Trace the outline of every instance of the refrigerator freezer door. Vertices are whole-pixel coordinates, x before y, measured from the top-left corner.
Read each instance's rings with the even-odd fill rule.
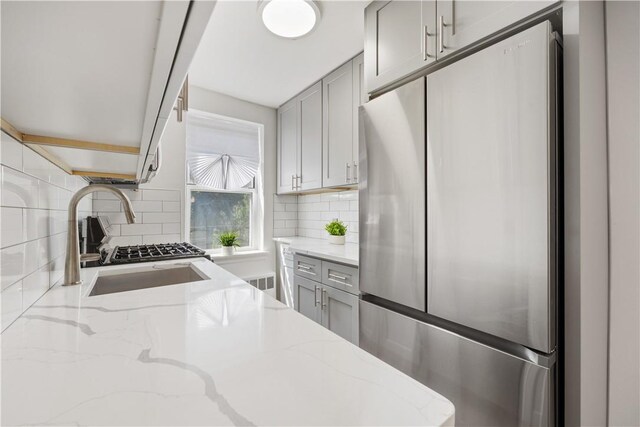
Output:
[[[364,301],[360,301],[360,347],[414,378],[452,401],[455,407],[455,426],[544,426],[553,425],[554,411],[554,366],[545,367],[491,348],[434,326],[424,323]]]
[[[552,97],[553,83],[550,24],[545,22],[429,75],[427,81],[427,291],[428,313],[523,345],[548,354],[555,348],[555,201],[555,147]]]
[[[359,110],[360,132],[359,150],[360,178],[359,188],[360,218],[360,290],[416,309],[425,310],[425,133],[425,96],[424,77],[362,105]]]

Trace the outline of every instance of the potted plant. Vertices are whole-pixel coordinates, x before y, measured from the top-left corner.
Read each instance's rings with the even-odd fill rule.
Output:
[[[328,224],[324,227],[329,234],[328,240],[329,238],[329,243],[342,245],[345,244],[345,235],[347,230],[347,226],[343,222],[338,220],[339,219],[335,219]]]
[[[239,244],[238,233],[231,231],[222,233],[218,236],[218,240],[222,247],[222,254],[226,256],[234,255],[235,247],[241,246]]]

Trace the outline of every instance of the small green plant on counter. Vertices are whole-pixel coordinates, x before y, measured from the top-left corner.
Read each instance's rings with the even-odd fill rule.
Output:
[[[240,245],[239,244],[238,233],[231,231],[230,232],[226,232],[222,233],[218,236],[218,240],[222,247],[239,247]]]
[[[345,235],[347,230],[347,226],[341,221],[340,221],[336,219],[325,225],[325,228],[327,232],[331,235],[336,236],[343,236]]]

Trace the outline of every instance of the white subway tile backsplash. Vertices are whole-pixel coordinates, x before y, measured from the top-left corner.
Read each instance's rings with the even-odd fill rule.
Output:
[[[359,239],[358,234],[358,192],[352,190],[348,191],[325,193],[318,195],[304,195],[298,196],[298,214],[297,235],[305,237],[318,238],[325,238],[327,234],[324,228],[327,223],[335,219],[343,221],[347,227],[346,241],[350,242],[357,243]]]
[[[130,198],[134,210],[136,214],[136,223],[128,225],[122,207],[111,193],[101,192],[97,193],[98,198],[93,201],[93,210],[97,215],[107,218],[113,227],[109,231],[112,236],[111,246],[120,246],[152,243],[175,242],[181,241],[182,217],[181,192],[177,190],[147,189],[140,189],[136,191],[128,190],[124,191]],[[118,203],[118,208],[111,204],[113,202]]]
[[[64,272],[65,256],[61,256],[54,259],[49,265],[49,287],[52,287],[63,280]]]
[[[162,201],[149,201],[142,200],[138,201],[132,201],[132,206],[136,214],[146,212],[162,212]]]
[[[117,200],[100,200],[102,199],[97,200],[93,199],[93,211],[100,212],[100,213],[107,212],[121,212],[121,202]]]
[[[176,190],[161,190],[145,189],[143,192],[143,200],[147,201],[180,201],[180,192]]]
[[[152,224],[137,223],[133,224],[121,224],[121,236],[136,235],[141,235],[162,234],[162,224]]]
[[[39,249],[38,240],[28,242],[5,248],[0,251],[0,259],[2,275],[1,276],[1,288],[4,289],[33,272],[39,267],[39,262],[38,257]]]
[[[58,187],[55,186],[41,180],[39,183],[38,204],[39,209],[58,209],[58,202],[59,198],[58,193]]]
[[[1,326],[3,330],[19,317],[22,312],[22,282],[20,281],[3,290],[0,297],[1,299]]]
[[[137,200],[142,200],[142,194],[141,190],[137,190],[123,189],[123,193],[132,201]],[[101,191],[96,193],[94,199],[103,200],[120,200],[117,196],[110,192]]]
[[[50,182],[50,176],[52,172],[53,164],[32,150],[24,146],[23,155],[23,171],[24,173],[35,177],[45,182]]]
[[[42,209],[23,209],[24,230],[26,233],[25,240],[32,240],[37,239],[54,234],[52,228],[52,215],[54,211]]]
[[[288,220],[297,219],[297,213],[295,212],[274,212],[274,220]]]
[[[2,207],[0,214],[1,221],[0,240],[0,247],[4,248],[5,247],[14,245],[21,243],[25,240],[23,221],[23,210],[20,208],[16,208]]]
[[[2,210],[0,215],[2,246],[0,253],[0,272],[2,295],[2,326],[3,330],[34,301],[41,297],[50,286],[63,276],[68,203],[74,191],[88,184],[80,177],[68,175],[29,148],[14,141],[3,134],[0,144],[2,156],[1,200]],[[90,214],[92,209],[91,194],[82,200],[79,208],[81,217]]]
[[[142,236],[143,244],[149,244],[170,243],[177,243],[182,241],[180,234],[163,234],[161,235],[148,235]]]
[[[171,234],[175,235],[176,234],[180,234],[181,228],[180,223],[165,223],[163,224],[162,225],[162,234],[167,235],[167,234]]]
[[[3,132],[1,132],[1,149],[0,158],[2,164],[21,171],[23,167],[23,145],[12,138]]]
[[[142,222],[146,224],[159,223],[169,223],[180,222],[181,217],[179,212],[161,212],[159,213],[147,212],[143,213],[143,217]]]
[[[174,201],[163,201],[163,212],[179,212],[181,211],[180,202]]]
[[[38,208],[38,188],[39,180],[7,167],[2,167],[2,180],[1,185],[2,187],[1,206],[23,207]]]
[[[49,288],[49,266],[45,265],[22,280],[22,311],[24,311],[36,302]]]
[[[349,209],[349,201],[331,201],[329,205],[329,210],[332,211],[348,211]]]
[[[117,236],[112,238],[110,244],[112,247],[119,246],[123,246],[138,245],[143,243],[141,235],[137,235],[133,236]]]

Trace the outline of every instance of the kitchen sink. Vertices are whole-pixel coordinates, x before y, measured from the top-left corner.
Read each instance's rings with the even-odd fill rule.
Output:
[[[139,270],[123,273],[102,272],[98,276],[92,289],[89,296],[102,295],[164,286],[194,282],[208,279],[190,265],[185,266],[186,265],[158,265],[150,267],[144,270]]]

